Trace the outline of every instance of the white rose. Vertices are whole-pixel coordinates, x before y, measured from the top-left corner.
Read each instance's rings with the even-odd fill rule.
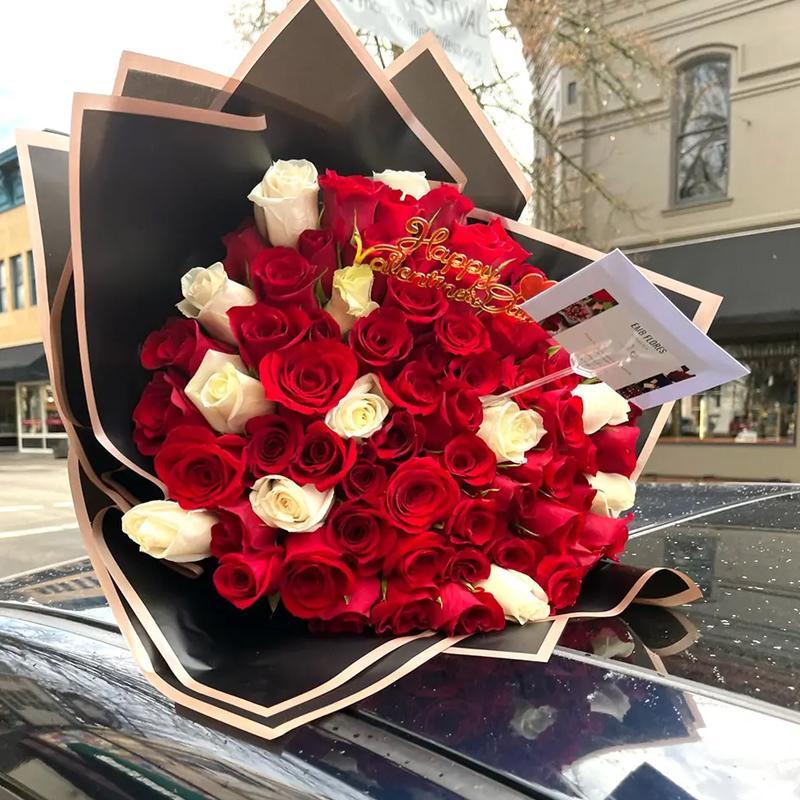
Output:
[[[424,171],[419,172],[409,171],[401,171],[388,169],[378,173],[373,172],[373,180],[380,181],[392,188],[402,191],[404,196],[409,195],[416,199],[418,199],[430,191],[430,186]]]
[[[168,560],[181,563],[199,561],[210,556],[211,528],[218,520],[216,516],[203,510],[184,510],[176,502],[166,501],[150,501],[135,506],[124,514],[121,522],[123,532],[139,545],[140,551],[155,558]]]
[[[255,220],[260,232],[267,237],[273,246],[296,247],[299,235],[305,230],[318,228],[319,215],[318,202],[318,177],[316,167],[308,160],[277,160],[267,171],[262,180],[247,197],[254,203]]]
[[[267,475],[256,481],[250,494],[250,503],[256,515],[268,525],[290,532],[301,532],[314,531],[321,526],[333,502],[334,489],[319,493],[312,485],[300,486],[289,478],[279,475]]]
[[[334,271],[332,285],[332,297],[324,308],[338,323],[342,333],[346,333],[351,329],[358,318],[365,316],[378,308],[378,304],[371,300],[371,292],[374,278],[373,271],[369,266],[364,264],[345,267]]]
[[[502,608],[507,619],[514,620],[519,624],[547,618],[550,613],[548,598],[543,589],[530,577],[522,573],[492,565],[489,577],[475,585],[492,594]]]
[[[381,391],[377,377],[371,372],[356,380],[349,392],[338,402],[336,406],[328,411],[325,417],[325,424],[343,438],[368,438],[380,429],[390,409],[390,405]]]
[[[247,374],[245,365],[238,356],[208,350],[194,375],[186,386],[184,392],[214,430],[223,433],[242,433],[248,419],[273,412],[275,404],[265,398],[263,386],[258,380]]]
[[[214,337],[231,344],[235,343],[227,313],[231,307],[255,305],[256,301],[254,293],[247,287],[229,279],[220,261],[207,268],[197,267],[188,271],[181,279],[181,288],[184,299],[175,306],[184,316],[195,319]]]
[[[483,421],[477,433],[495,454],[498,462],[512,462],[518,464],[524,464],[526,452],[536,446],[546,433],[541,415],[533,410],[522,410],[512,399],[499,404],[487,406],[484,410]]]
[[[595,475],[589,475],[585,476],[592,488],[598,490],[590,508],[592,512],[604,516],[619,517],[621,513],[631,508],[635,504],[636,485],[633,481],[623,475],[612,473],[599,472]]]
[[[630,406],[627,400],[605,383],[596,383],[592,384],[581,384],[572,391],[573,396],[580,397],[583,402],[583,421],[585,434],[593,434],[606,425],[614,425],[621,424],[627,421],[630,410]]]

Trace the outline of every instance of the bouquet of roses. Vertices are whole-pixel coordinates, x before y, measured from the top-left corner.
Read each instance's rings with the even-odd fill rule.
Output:
[[[219,594],[241,609],[262,601],[307,621],[313,631],[403,633],[432,629],[458,634],[502,629],[508,619],[524,624],[573,605],[586,573],[602,558],[616,558],[626,543],[637,434],[632,406],[609,387],[568,372],[570,357],[518,305],[550,284],[499,222],[466,223],[473,203],[449,184],[431,188],[423,173],[386,171],[371,178],[318,173],[309,161],[276,161],[250,195],[256,218],[225,237],[225,261],[189,270],[181,280],[179,313],[142,342],[141,363],[153,373],[133,414],[135,445],[154,459],[154,469],[170,500],[140,503],[123,516],[123,529],[147,554],[174,562],[213,560],[213,582]]]

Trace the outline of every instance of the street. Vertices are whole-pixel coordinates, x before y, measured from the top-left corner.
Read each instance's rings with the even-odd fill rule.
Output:
[[[53,458],[50,454],[23,454],[11,452],[0,454],[0,578],[80,556],[84,553],[75,518],[68,483],[66,460]]]

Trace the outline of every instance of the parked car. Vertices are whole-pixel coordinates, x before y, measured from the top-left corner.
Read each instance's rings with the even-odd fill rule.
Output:
[[[639,521],[625,558],[635,563],[664,564],[685,570],[703,586],[705,600],[665,616],[641,606],[623,619],[571,623],[549,664],[444,655],[356,706],[267,743],[173,706],[146,682],[125,647],[86,558],[0,582],[0,799],[50,800],[188,798],[391,798],[438,799],[585,798],[596,800],[782,799],[799,797],[800,777],[800,539],[797,528],[800,486],[784,484],[698,485],[667,484],[641,487]]]

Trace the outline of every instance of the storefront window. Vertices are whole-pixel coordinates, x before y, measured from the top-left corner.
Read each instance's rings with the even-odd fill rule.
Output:
[[[17,443],[16,439],[17,435],[16,402],[15,391],[13,386],[0,386],[0,447],[16,447]]]
[[[22,436],[43,433],[44,425],[40,385],[33,385],[21,384],[19,388],[18,398],[20,417],[20,432]]]
[[[794,444],[796,432],[798,375],[800,368],[800,343],[793,341],[724,345],[726,350],[750,368],[751,372],[748,376],[699,395],[685,398],[675,404],[670,420],[662,435],[663,439],[674,441],[698,441],[706,443],[765,444]]]
[[[17,384],[17,406],[19,417],[18,435],[20,448],[24,450],[34,450],[51,449],[56,445],[55,440],[66,438],[65,428],[57,410],[52,389],[48,384]]]
[[[55,404],[52,388],[48,385],[43,388],[45,399],[45,417],[46,431],[48,434],[59,433],[64,433],[65,429]]]

